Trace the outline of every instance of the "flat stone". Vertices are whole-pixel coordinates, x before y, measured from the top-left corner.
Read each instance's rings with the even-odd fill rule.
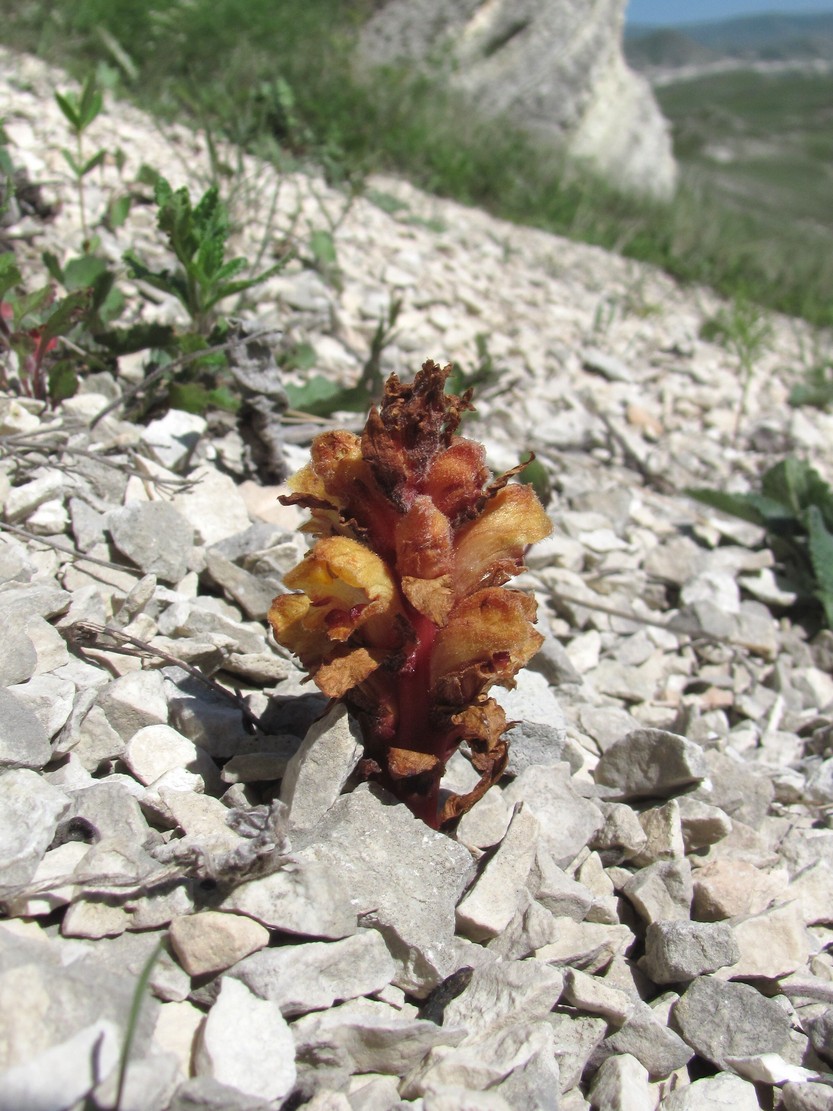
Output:
[[[502,792],[489,790],[458,822],[455,834],[457,840],[471,849],[485,849],[498,844],[506,833],[512,812],[505,800]]]
[[[709,748],[704,754],[708,768],[709,788],[700,787],[693,793],[694,797],[718,806],[733,820],[758,828],[767,814],[774,795],[774,790],[770,777],[736,754],[732,755]]]
[[[396,968],[382,937],[376,930],[361,929],[352,936],[334,942],[314,942],[261,950],[236,964],[227,974],[242,981],[258,996],[276,1002],[285,1016],[293,1016],[328,1008],[334,1004],[380,991],[393,979]]]
[[[568,918],[555,920],[555,940],[535,950],[536,959],[560,967],[570,967],[595,972],[602,969],[634,939],[629,927],[622,925],[610,925],[586,922],[578,923]]]
[[[648,1071],[631,1054],[618,1054],[603,1061],[594,1078],[589,1090],[591,1105],[611,1111],[653,1111],[656,1105],[649,1083]]]
[[[326,1053],[327,1060],[339,1063],[351,1072],[364,1073],[379,1073],[400,1076],[414,1068],[434,1046],[452,1047],[462,1039],[464,1031],[446,1029],[428,1021],[400,1016],[392,1006],[375,1000],[360,999],[299,1017],[290,1028],[295,1038],[298,1063],[321,1060],[322,1054]]]
[[[194,542],[194,530],[190,523],[167,501],[129,504],[108,514],[108,528],[117,549],[143,572],[156,574],[163,582],[176,583],[187,573],[189,554]]]
[[[100,1020],[86,1026],[63,1042],[53,1045],[27,1060],[0,1073],[0,1111],[21,1111],[24,1107],[41,1111],[60,1111],[85,1098],[105,1075],[114,1068],[119,1058],[119,1032],[114,1023]]]
[[[712,976],[702,976],[692,982],[673,1009],[672,1018],[674,1026],[695,1052],[719,1067],[724,1067],[727,1057],[743,1057],[761,1053],[780,1052],[787,1042],[790,1025],[789,1015],[776,1001],[765,997],[750,985],[733,982],[724,982]]]
[[[662,1101],[662,1111],[719,1111],[724,1108],[728,1111],[759,1111],[759,1103],[754,1085],[731,1073],[720,1071],[717,1075],[696,1080],[692,1083],[668,1093]]]
[[[170,1105],[169,1111],[264,1111],[265,1105],[261,1098],[248,1095],[237,1089],[207,1076],[197,1076],[187,1080],[178,1088]]]
[[[559,732],[567,727],[563,711],[550,685],[544,676],[528,669],[523,669],[517,674],[513,690],[500,687],[493,688],[490,694],[504,710],[509,721],[517,720],[526,723],[538,723],[549,726]]]
[[[789,1082],[781,1087],[782,1103],[785,1111],[833,1111],[833,1089],[827,1084],[803,1082],[799,1083]]]
[[[723,923],[704,923],[680,921],[656,921],[648,925],[645,938],[645,955],[640,962],[640,968],[657,984],[662,984],[689,981],[700,975],[714,972],[721,968],[734,965],[740,959],[740,950],[731,927]]]
[[[462,1087],[470,1091],[481,1091],[493,1089],[513,1073],[526,1067],[535,1057],[554,1053],[551,1031],[545,1021],[516,1023],[503,1027],[492,1028],[475,1037],[467,1038],[463,1044],[451,1049],[444,1047],[429,1051],[417,1068],[408,1075],[400,1090],[405,1098],[415,1098],[443,1085]]]
[[[219,909],[248,915],[270,928],[294,935],[338,939],[356,931],[356,915],[343,870],[330,860],[299,859],[266,876],[239,884],[223,899]]]
[[[587,915],[594,900],[593,893],[569,875],[554,862],[551,855],[539,847],[531,873],[528,885],[529,890],[539,904],[556,917],[568,917],[578,922],[583,921]]]
[[[100,693],[97,700],[108,721],[123,740],[129,741],[139,729],[151,725],[168,724],[168,707],[163,676],[157,670],[141,670],[123,675],[108,684]]]
[[[56,470],[51,470],[19,486],[13,487],[9,492],[5,502],[4,511],[5,519],[11,523],[24,521],[43,503],[61,496],[65,490],[66,480],[64,475]]]
[[[288,807],[290,826],[295,829],[308,829],[324,816],[335,802],[362,755],[363,747],[359,725],[348,714],[344,706],[338,703],[319,721],[310,728],[303,742],[288,762],[281,786],[280,798]]]
[[[570,765],[571,771],[576,772],[583,766],[584,759],[580,749],[567,735],[566,725],[547,724],[523,721],[514,725],[506,732],[505,737],[509,743],[509,760],[506,773],[515,777],[530,766],[543,766],[565,761]]]
[[[362,785],[351,794],[343,795],[313,829],[295,837],[297,859],[322,862],[341,876],[362,924],[379,929],[400,969],[394,981],[401,988],[422,997],[457,968],[451,940],[454,932],[454,908],[471,876],[473,866],[469,851],[446,836],[432,831],[386,793]]]
[[[619,1027],[633,1014],[635,1002],[634,997],[617,988],[605,983],[601,977],[593,976],[574,968],[567,968],[564,974],[564,998],[578,1010],[600,1016]]]
[[[39,719],[27,704],[10,691],[0,688],[0,768],[41,768],[51,759],[52,751],[46,730]],[[27,637],[28,642],[34,658],[34,649]]]
[[[816,948],[806,927],[800,905],[793,901],[744,918],[731,920],[731,926],[739,952],[738,960],[722,972],[734,978],[761,978],[777,979],[804,966]]]
[[[571,862],[602,825],[604,819],[597,805],[579,795],[571,779],[569,764],[562,763],[543,767],[527,767],[504,791],[504,799],[511,805],[523,801],[540,824],[541,841],[551,853],[556,863],[563,866]]]
[[[122,758],[135,777],[147,786],[174,769],[185,769],[193,771],[211,783],[217,780],[216,766],[207,754],[179,732],[166,724],[143,726],[135,732],[127,743]]]
[[[187,1000],[162,1002],[153,1034],[155,1045],[164,1052],[174,1055],[179,1061],[182,1073],[187,1076],[191,1071],[194,1045],[197,1033],[205,1018],[204,1012]]]
[[[71,800],[64,792],[48,783],[33,770],[21,768],[7,771],[0,776],[0,885],[20,885],[30,881],[53,838],[59,821],[70,810]]]
[[[679,806],[676,799],[671,799],[662,806],[648,808],[639,813],[638,820],[646,836],[646,843],[631,859],[632,863],[638,866],[643,866],[664,860],[681,860],[684,855],[684,845]]]
[[[526,883],[538,843],[539,824],[526,803],[517,803],[514,809],[508,829],[501,843],[474,884],[457,906],[456,919],[458,931],[475,941],[484,941],[501,933],[509,923],[517,910],[520,890]]]
[[[623,798],[632,799],[666,797],[685,788],[697,784],[708,775],[708,767],[701,747],[679,735],[658,729],[641,729],[633,731],[607,749],[600,759],[594,773],[596,782],[616,788]]]
[[[186,465],[200,439],[205,433],[207,425],[205,419],[199,415],[176,409],[170,409],[163,417],[149,422],[140,432],[140,439],[156,460],[163,466],[173,471],[181,471]]]
[[[206,569],[211,581],[222,589],[226,595],[242,609],[249,618],[264,621],[277,590],[274,584],[257,577],[225,557],[215,548],[207,548],[206,553]]]
[[[693,1055],[692,1049],[675,1031],[664,1024],[646,1003],[637,1000],[631,1014],[623,1025],[607,1037],[600,1048],[618,1054],[625,1053],[633,1055],[645,1068],[653,1079],[666,1077],[676,1070],[684,1067]]]
[[[232,479],[210,466],[196,467],[189,475],[189,479],[195,483],[184,491],[177,493],[173,500],[173,505],[193,527],[195,542],[207,547],[247,530],[251,523],[242,495]]]
[[[557,1003],[562,993],[563,977],[558,970],[534,960],[502,962],[484,965],[474,970],[467,986],[445,1006],[442,1023],[446,1027],[462,1027],[471,1035],[478,1035],[497,1025],[528,1021],[544,1017]]]
[[[597,851],[605,865],[614,865],[633,860],[645,848],[648,838],[637,814],[631,807],[621,803],[600,802],[599,807],[604,817],[604,824],[596,832],[590,842],[590,847]]]
[[[731,832],[732,822],[728,815],[719,807],[703,801],[682,795],[677,801],[679,809],[685,853],[691,853],[719,842]]]
[[[266,652],[265,629],[243,622],[190,601],[183,601],[172,604],[159,618],[159,629],[164,636],[177,638],[184,637],[199,640],[227,638],[220,642],[223,647],[241,654],[259,655]]]
[[[695,917],[702,921],[712,922],[762,911],[775,899],[783,896],[787,878],[785,873],[769,873],[746,861],[730,860],[715,860],[697,869],[693,876],[693,899],[692,910]]]
[[[555,1011],[547,1017],[547,1023],[551,1027],[560,1073],[560,1087],[562,1093],[567,1093],[576,1088],[594,1051],[604,1038],[608,1025],[605,1019],[561,1011]]]
[[[65,948],[67,942],[32,941],[14,937],[4,930],[0,939],[0,1070],[28,1066],[42,1055],[56,1048],[58,1061],[66,1060],[60,1047],[88,1027],[100,1021],[113,1025],[115,1044],[120,1050],[133,1004],[137,975],[124,969],[116,972],[105,966],[103,961]],[[142,1058],[148,1051],[160,1004],[148,994],[139,1009],[133,1045],[135,1055]],[[10,1105],[16,1111],[37,1105],[24,1102]],[[81,1068],[81,1062],[68,1062],[71,1068]],[[68,1106],[65,1102],[55,1105],[60,1108]],[[48,1082],[48,1072],[41,1078]],[[94,1082],[104,1077],[99,1073]]]
[[[226,978],[221,983],[220,991],[202,1029],[195,1048],[194,1061],[196,1074],[209,1076],[246,1094],[267,1101],[282,1101],[293,1088],[296,1080],[295,1047],[292,1035],[276,1003],[260,999],[238,980]]]
[[[33,642],[22,628],[12,626],[5,630],[2,644],[0,648],[0,687],[6,687],[25,682],[33,675],[37,666],[38,658]]]
[[[693,888],[690,865],[687,859],[680,861],[661,861],[641,869],[623,886],[622,891],[646,923],[662,920],[688,920],[693,896]]]
[[[183,968],[192,976],[200,976],[221,971],[230,967],[268,944],[270,938],[269,931],[259,923],[247,916],[210,911],[178,918],[171,922],[169,934],[172,947]]]
[[[40,722],[47,736],[52,739],[66,723],[72,710],[76,692],[76,685],[71,681],[53,674],[34,675],[25,683],[9,688],[9,693],[18,699],[23,706],[31,711]]]

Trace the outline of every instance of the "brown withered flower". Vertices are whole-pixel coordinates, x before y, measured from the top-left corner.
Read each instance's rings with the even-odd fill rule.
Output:
[[[295,592],[275,598],[268,616],[277,641],[296,654],[324,695],[343,700],[361,723],[365,747],[364,774],[388,788],[431,827],[440,828],[466,812],[502,774],[508,761],[505,712],[486,693],[494,683],[512,687],[514,676],[539,648],[543,638],[534,628],[535,599],[503,585],[522,570],[525,546],[548,536],[552,525],[531,487],[508,482],[520,467],[495,479],[486,466],[483,446],[455,434],[471,397],[444,394],[449,369],[427,361],[410,385],[390,376],[380,408],[372,409],[361,437],[341,430],[323,432],[311,445],[312,462],[290,479],[291,494],[279,500],[309,508],[312,520],[304,527],[319,538],[305,558],[283,580]],[[481,780],[470,793],[440,797],[440,782],[448,760],[462,741]]]

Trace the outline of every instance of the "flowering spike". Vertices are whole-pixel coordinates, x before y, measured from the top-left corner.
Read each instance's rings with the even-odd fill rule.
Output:
[[[390,376],[381,407],[372,409],[361,437],[342,431],[323,432],[312,444],[312,462],[290,480],[291,493],[280,500],[310,509],[309,531],[319,537],[305,559],[284,578],[287,586],[300,592],[277,597],[268,616],[277,640],[296,654],[321,690],[331,698],[342,698],[361,721],[365,747],[364,774],[386,786],[434,829],[448,824],[467,811],[502,774],[507,762],[506,717],[487,691],[495,683],[509,687],[544,639],[534,628],[535,600],[502,585],[522,570],[525,546],[548,536],[552,526],[531,487],[507,484],[515,471],[494,479],[486,466],[483,446],[455,434],[471,399],[443,393],[450,368],[427,361],[410,385]],[[462,741],[481,780],[470,793],[441,798],[441,780],[448,760]]]

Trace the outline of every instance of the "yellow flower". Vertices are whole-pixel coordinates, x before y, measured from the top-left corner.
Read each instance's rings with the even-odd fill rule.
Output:
[[[483,446],[455,434],[464,411],[471,408],[469,396],[446,395],[443,387],[450,370],[428,361],[409,386],[390,376],[380,409],[372,409],[361,437],[342,431],[325,432],[313,441],[311,462],[289,481],[291,493],[280,500],[309,508],[312,517],[306,528],[319,537],[305,559],[285,577],[286,586],[301,592],[276,597],[268,616],[277,640],[296,654],[324,694],[344,700],[361,721],[365,746],[364,773],[387,787],[435,829],[457,819],[501,776],[506,764],[505,715],[486,693],[494,683],[509,686],[543,641],[533,626],[535,600],[503,585],[523,569],[523,550],[552,531],[546,513],[530,487],[508,483],[514,471],[490,482]],[[447,761],[462,741],[481,779],[473,791],[440,799],[440,783]]]

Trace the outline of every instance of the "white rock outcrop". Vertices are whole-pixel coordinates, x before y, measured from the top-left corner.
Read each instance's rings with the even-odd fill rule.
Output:
[[[585,162],[621,189],[667,199],[673,193],[676,175],[669,130],[646,80],[627,68],[622,47],[625,0],[402,0],[383,0],[360,34],[359,55],[363,66],[395,63],[399,59],[429,64],[431,72],[470,96],[478,111],[491,115],[507,114],[540,142],[561,147],[571,159]]]

